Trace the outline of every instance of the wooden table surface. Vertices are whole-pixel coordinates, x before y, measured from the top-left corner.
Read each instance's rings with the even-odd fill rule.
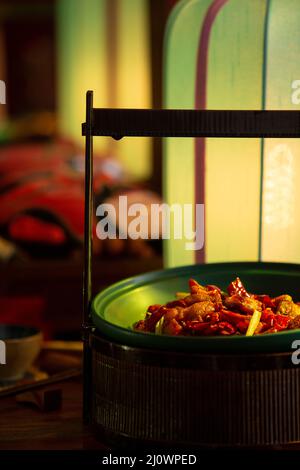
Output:
[[[82,422],[82,386],[81,379],[77,377],[58,385],[62,388],[63,394],[63,398],[62,409],[58,411],[47,412],[43,412],[32,406],[18,403],[15,397],[5,398],[0,398],[0,450],[71,450],[94,449],[105,449],[105,447],[94,438],[87,428]]]

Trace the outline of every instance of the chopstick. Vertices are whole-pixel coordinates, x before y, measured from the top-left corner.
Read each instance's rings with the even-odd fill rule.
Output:
[[[3,389],[0,393],[0,398],[12,396],[28,391],[32,391],[37,390],[46,386],[58,383],[64,381],[68,380],[75,377],[80,377],[82,374],[82,368],[74,368],[76,369],[71,369],[67,371],[56,374],[46,379],[41,380],[33,383],[16,385],[15,387],[8,387]]]

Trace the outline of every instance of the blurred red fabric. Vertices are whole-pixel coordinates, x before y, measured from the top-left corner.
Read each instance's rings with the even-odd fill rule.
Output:
[[[52,335],[51,332],[51,327],[44,321],[45,301],[42,297],[33,296],[31,297],[0,297],[0,324],[8,324],[21,325],[35,327],[43,331],[44,339],[50,339]]]

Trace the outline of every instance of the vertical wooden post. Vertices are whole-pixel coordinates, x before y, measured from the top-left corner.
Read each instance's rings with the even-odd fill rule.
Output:
[[[85,151],[85,210],[84,219],[85,223],[84,230],[84,264],[83,287],[83,339],[84,343],[83,372],[83,415],[84,421],[87,425],[90,421],[91,385],[92,376],[91,363],[91,351],[89,341],[91,326],[90,312],[92,293],[92,265],[93,209],[93,138],[92,134],[93,106],[93,91],[88,91],[86,95],[86,128]]]

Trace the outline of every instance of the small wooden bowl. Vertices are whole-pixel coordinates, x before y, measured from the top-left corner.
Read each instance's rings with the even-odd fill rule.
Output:
[[[41,349],[42,341],[42,334],[40,330],[26,326],[8,325],[0,325],[0,340],[2,341],[0,344],[0,382],[12,382],[22,379],[28,369],[37,357]]]

